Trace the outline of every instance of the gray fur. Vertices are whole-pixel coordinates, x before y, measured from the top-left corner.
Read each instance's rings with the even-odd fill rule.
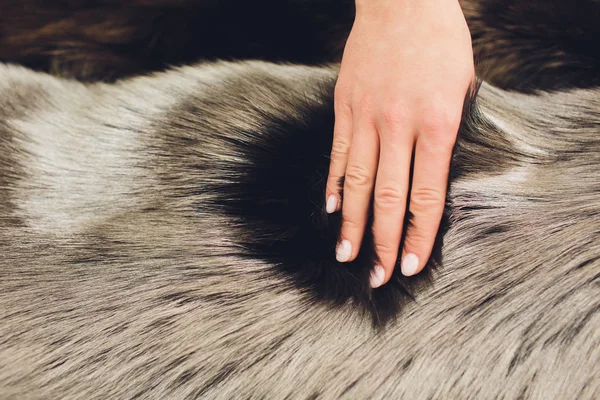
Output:
[[[583,90],[534,96],[505,92],[484,84],[478,94],[478,137],[460,139],[453,165],[463,171],[452,183],[449,198],[452,224],[444,239],[443,266],[394,323],[379,332],[351,303],[337,309],[314,301],[266,263],[241,257],[229,220],[215,205],[196,209],[193,204],[211,204],[217,193],[190,193],[192,182],[219,179],[212,166],[241,159],[226,139],[247,140],[236,136],[236,127],[250,126],[261,132],[265,115],[300,119],[293,105],[324,101],[321,88],[334,85],[336,69],[248,62],[205,64],[123,81],[112,86],[63,80],[12,66],[0,65],[0,398],[7,398],[291,398],[575,398],[590,399],[600,397],[600,135],[600,90]],[[179,105],[191,101],[204,112],[205,126],[188,126],[193,143],[172,135],[164,123],[184,112]],[[207,166],[189,171],[189,163]]]

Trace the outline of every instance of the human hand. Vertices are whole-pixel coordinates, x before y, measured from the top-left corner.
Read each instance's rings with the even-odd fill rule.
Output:
[[[457,0],[356,0],[356,19],[346,45],[334,97],[335,109],[335,123],[331,162],[326,191],[326,208],[328,213],[342,210],[342,230],[335,257],[341,262],[352,261],[358,254],[366,226],[370,201],[374,198],[373,234],[379,261],[371,273],[371,287],[379,287],[390,279],[398,256],[409,186],[411,159],[414,151],[414,169],[409,208],[414,217],[405,237],[401,267],[402,273],[408,277],[422,270],[430,256],[443,212],[451,157],[461,119],[464,97],[474,77],[473,57],[469,30]],[[337,184],[344,175],[343,202]]]

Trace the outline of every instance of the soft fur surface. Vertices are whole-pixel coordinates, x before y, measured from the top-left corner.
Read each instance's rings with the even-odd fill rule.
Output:
[[[354,18],[354,0],[132,0],[128,1],[116,0],[8,0],[0,2],[0,61],[16,62],[37,69],[84,80],[110,80],[149,71],[162,70],[172,65],[180,65],[207,59],[256,59],[316,64],[340,60],[346,38]]]
[[[371,291],[367,281],[374,257],[369,235],[358,261],[340,266],[332,255],[340,217],[323,214],[323,194],[333,122],[332,99],[336,66],[279,65],[256,61],[204,63],[108,84],[84,84],[0,63],[0,399],[211,398],[577,398],[600,398],[600,148],[600,88],[528,95],[506,92],[484,83],[476,98],[469,97],[454,157],[446,214],[435,258],[425,274],[407,280],[398,275],[385,287]],[[244,1],[70,1],[0,1],[0,59],[83,80],[108,80],[205,58],[256,58],[317,64],[338,60],[353,15],[352,1]],[[472,30],[479,70],[495,84],[519,90],[593,87],[600,75],[595,40],[598,1],[564,1],[472,1],[461,1]]]
[[[248,397],[307,398],[476,398],[483,397],[595,398],[600,392],[597,370],[600,360],[600,255],[599,93],[596,89],[530,96],[507,93],[484,84],[461,129],[448,204],[449,227],[442,250],[444,268],[434,271],[433,280],[413,293],[416,300],[405,302],[397,320],[373,326],[373,316],[395,314],[395,304],[417,280],[399,281],[371,293],[367,288],[368,254],[350,267],[334,263],[332,245],[336,222],[323,216],[321,203],[331,126],[331,97],[336,70],[250,62],[206,64],[111,84],[83,85],[14,67],[0,66],[0,179],[0,310],[0,392],[4,398],[244,398]]]
[[[16,62],[32,68],[82,80],[109,80],[208,59],[255,59],[316,64],[339,61],[354,18],[354,0],[126,0],[5,0],[0,3],[0,61]],[[499,87],[530,92],[535,89],[554,90],[569,87],[592,87],[600,84],[600,50],[598,46],[600,11],[600,3],[596,0],[460,0],[471,30],[479,75]]]
[[[558,90],[572,87],[583,88],[600,86],[600,47],[597,39],[600,35],[600,1],[593,0],[460,0],[472,34],[478,72],[480,76],[502,88],[531,92],[537,89],[550,90]]]

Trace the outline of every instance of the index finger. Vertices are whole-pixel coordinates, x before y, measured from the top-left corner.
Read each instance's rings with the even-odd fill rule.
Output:
[[[340,189],[340,184],[341,179],[345,174],[347,164],[352,140],[352,113],[350,107],[345,105],[340,99],[335,107],[335,115],[334,134],[330,158],[330,166],[327,179],[325,200],[326,208],[326,212],[330,214],[340,209],[341,202]]]

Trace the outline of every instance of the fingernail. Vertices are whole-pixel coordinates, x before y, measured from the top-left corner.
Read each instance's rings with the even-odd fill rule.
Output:
[[[414,254],[410,253],[406,255],[402,261],[401,268],[402,274],[406,276],[411,276],[415,274],[416,273],[419,266],[419,261],[418,257]]]
[[[381,286],[383,282],[385,273],[383,268],[381,266],[377,265],[376,265],[371,272],[370,279],[370,284],[372,288],[377,288]]]
[[[327,200],[326,207],[326,211],[329,215],[330,214],[336,211],[338,202],[337,198],[338,197],[334,195],[330,195]]]
[[[350,242],[348,240],[344,240],[337,246],[336,253],[336,258],[338,262],[345,262],[349,260],[351,256],[351,252],[352,250]]]

